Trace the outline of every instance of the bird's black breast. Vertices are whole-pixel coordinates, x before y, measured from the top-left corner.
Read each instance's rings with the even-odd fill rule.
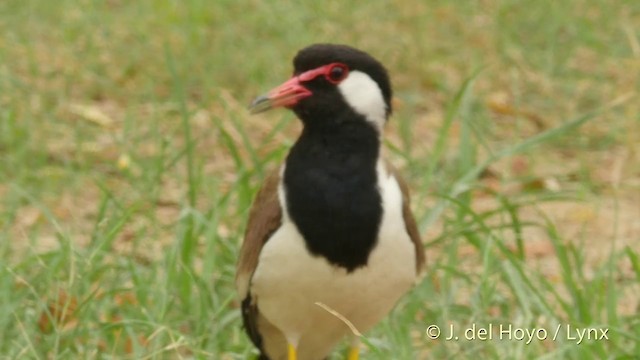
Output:
[[[307,248],[312,254],[324,257],[331,263],[351,271],[366,264],[370,253],[375,245],[383,212],[380,194],[377,187],[376,165],[379,151],[379,140],[376,130],[365,124],[342,127],[341,131],[328,133],[305,131],[292,149],[286,161],[284,181],[288,213],[304,238]]]

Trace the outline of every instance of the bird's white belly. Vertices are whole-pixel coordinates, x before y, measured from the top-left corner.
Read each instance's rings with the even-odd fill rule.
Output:
[[[377,243],[370,255],[367,265],[348,273],[345,269],[332,265],[323,257],[310,255],[300,233],[287,216],[283,216],[283,224],[265,245],[260,255],[259,264],[252,278],[251,291],[263,316],[283,333],[289,343],[298,345],[300,359],[306,359],[305,354],[313,354],[312,358],[321,358],[327,355],[339,340],[350,332],[347,326],[335,316],[316,304],[321,303],[334,310],[348,320],[361,332],[367,331],[387,314],[399,299],[413,284],[416,277],[415,248],[407,233],[402,214],[401,197],[395,178],[384,178],[380,185],[383,194],[384,212]]]

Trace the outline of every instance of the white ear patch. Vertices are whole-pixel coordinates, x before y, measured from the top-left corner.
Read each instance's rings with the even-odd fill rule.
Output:
[[[371,77],[364,73],[356,70],[350,72],[348,76],[337,87],[346,101],[356,112],[366,117],[366,119],[374,124],[379,129],[381,130],[386,120],[386,104],[379,86]]]

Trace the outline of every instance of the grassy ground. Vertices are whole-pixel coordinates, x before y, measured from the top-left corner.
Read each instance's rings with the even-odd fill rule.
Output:
[[[0,358],[41,359],[110,358],[192,358],[245,359],[255,353],[243,333],[233,286],[234,266],[250,201],[263,176],[280,162],[299,131],[299,124],[285,111],[250,118],[244,107],[252,97],[285,80],[291,71],[290,60],[298,49],[313,42],[344,42],[371,52],[389,67],[395,85],[397,110],[386,134],[389,156],[405,173],[413,189],[413,206],[425,238],[429,267],[428,275],[382,324],[365,336],[364,359],[511,358],[583,359],[594,358],[638,359],[640,352],[640,141],[640,4],[636,1],[373,1],[362,7],[339,2],[278,3],[242,1],[8,0],[0,4]],[[493,324],[493,340],[464,340],[463,330],[475,325],[477,329]],[[577,340],[577,329],[608,329],[608,339]],[[547,331],[547,340],[529,339],[515,328]],[[432,323],[442,328],[442,338],[431,341],[425,332]],[[459,329],[460,341],[445,341],[450,324]],[[513,328],[512,338],[498,332],[499,325]]]

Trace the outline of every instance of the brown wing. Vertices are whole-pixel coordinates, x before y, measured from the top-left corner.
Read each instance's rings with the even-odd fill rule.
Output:
[[[250,280],[258,264],[258,259],[261,251],[264,245],[281,224],[282,212],[279,201],[278,194],[279,178],[280,180],[279,170],[276,170],[268,176],[262,187],[257,194],[251,209],[243,243],[240,250],[239,259],[237,265],[236,280],[236,284],[240,297],[244,298],[248,292]]]
[[[279,177],[279,169],[269,175],[257,194],[251,209],[243,243],[241,247],[236,274],[236,287],[241,300],[241,311],[244,327],[251,340],[260,351],[264,354],[263,336],[274,337],[271,333],[275,332],[273,326],[261,316],[256,303],[250,292],[250,282],[258,263],[260,253],[264,245],[281,224],[282,214],[278,196]],[[260,359],[265,358],[262,354]]]
[[[425,254],[420,234],[417,227],[416,222],[410,207],[410,198],[409,189],[406,183],[397,170],[388,162],[386,162],[387,169],[394,176],[398,183],[402,193],[403,216],[405,223],[406,229],[415,247],[416,255],[416,270],[417,274],[421,273],[423,269],[425,261]]]

